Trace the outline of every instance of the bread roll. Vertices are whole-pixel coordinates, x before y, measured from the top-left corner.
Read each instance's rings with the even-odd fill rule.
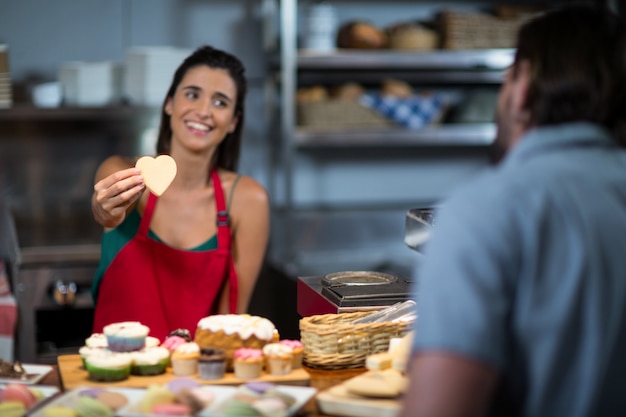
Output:
[[[345,24],[340,27],[337,34],[337,45],[339,48],[358,49],[380,49],[386,47],[387,41],[387,37],[385,33],[371,24],[363,21],[353,21]]]

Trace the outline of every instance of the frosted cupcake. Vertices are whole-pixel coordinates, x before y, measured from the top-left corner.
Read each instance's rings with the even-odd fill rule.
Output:
[[[132,358],[131,374],[136,375],[156,375],[164,373],[170,360],[170,352],[166,348],[160,347],[154,347],[150,348],[146,348],[139,351],[129,353]]]
[[[105,335],[102,333],[95,333],[89,336],[85,341],[85,345],[86,347],[95,348],[104,348],[108,347],[107,339]]]
[[[106,337],[109,349],[116,352],[128,352],[140,350],[145,347],[146,338],[149,332],[149,328],[136,321],[129,321],[125,322],[114,323],[104,327],[103,332]]]
[[[186,376],[196,374],[198,369],[198,361],[200,354],[199,346],[194,342],[190,342],[179,345],[172,353],[170,359],[173,373],[178,376]]]
[[[161,345],[163,347],[167,349],[171,352],[175,351],[179,346],[183,344],[188,343],[183,337],[175,335],[173,335],[166,337],[166,338]]]
[[[198,364],[199,379],[210,380],[220,379],[224,377],[226,366],[226,358],[223,351],[215,349],[201,349]]]
[[[233,353],[234,376],[240,379],[254,379],[260,377],[263,366],[263,351],[259,349],[249,348],[239,348]]]
[[[292,340],[282,339],[279,343],[287,346],[292,349],[292,369],[298,369],[302,367],[303,357],[303,345],[301,341],[297,340]]]
[[[87,356],[85,359],[85,365],[90,380],[109,382],[118,381],[126,379],[130,374],[132,359],[129,354],[111,352],[108,354]]]
[[[145,340],[145,348],[151,348],[160,346],[161,343],[159,339],[155,337],[149,336],[147,336]]]
[[[96,347],[82,346],[79,350],[79,355],[80,355],[83,366],[84,367],[86,367],[86,362],[85,362],[87,357],[97,355],[107,355],[111,353],[108,349],[101,347]]]
[[[289,374],[292,369],[292,359],[293,355],[292,350],[289,346],[278,343],[271,343],[263,346],[263,353],[265,357],[266,367],[267,372],[272,375],[282,375]]]

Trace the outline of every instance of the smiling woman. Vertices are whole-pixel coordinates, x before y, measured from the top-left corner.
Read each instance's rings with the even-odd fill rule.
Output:
[[[246,89],[244,68],[239,60],[229,53],[204,45],[186,58],[175,73],[162,108],[157,154],[169,154],[176,161],[177,173],[170,186],[159,197],[146,189],[145,180],[131,158],[113,156],[104,161],[97,171],[92,202],[94,217],[105,229],[102,239],[102,256],[92,289],[96,305],[94,333],[109,323],[124,321],[139,321],[150,327],[150,334],[163,340],[170,331],[181,327],[194,332],[199,319],[213,313],[245,313],[264,258],[269,232],[269,200],[265,190],[255,179],[237,174]]]

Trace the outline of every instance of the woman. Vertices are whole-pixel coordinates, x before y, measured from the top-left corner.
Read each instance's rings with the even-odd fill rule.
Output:
[[[144,179],[132,160],[117,156],[106,159],[97,171],[92,204],[94,218],[106,228],[102,241],[102,257],[92,290],[96,302],[94,332],[99,332],[109,323],[129,320],[140,321],[151,329],[150,334],[162,340],[172,330],[185,327],[193,334],[199,319],[210,314],[241,313],[246,311],[262,264],[269,236],[269,200],[265,189],[252,178],[238,175],[235,171],[239,155],[246,89],[246,80],[241,62],[231,54],[205,45],[193,53],[178,67],[163,104],[156,153],[168,154],[176,161],[177,173],[172,183],[160,197],[145,191]]]

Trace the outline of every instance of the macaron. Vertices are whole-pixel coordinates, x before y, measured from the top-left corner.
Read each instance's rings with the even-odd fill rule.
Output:
[[[26,385],[17,383],[9,383],[2,392],[2,402],[16,401],[20,402],[27,408],[31,407],[38,401],[34,394],[30,391]]]
[[[89,396],[79,396],[74,405],[74,409],[79,417],[114,417],[114,411],[100,401]]]
[[[78,415],[74,409],[64,406],[49,406],[44,408],[43,412],[45,417],[78,417]]]
[[[106,390],[99,393],[95,398],[100,401],[104,404],[110,408],[115,411],[128,404],[128,398],[123,394],[118,392]]]
[[[153,414],[157,415],[180,416],[187,416],[191,415],[191,411],[189,407],[185,404],[171,403],[156,404],[150,411]]]
[[[25,415],[27,410],[26,406],[22,402],[18,401],[6,401],[0,403],[0,416],[5,417],[21,417]]]

